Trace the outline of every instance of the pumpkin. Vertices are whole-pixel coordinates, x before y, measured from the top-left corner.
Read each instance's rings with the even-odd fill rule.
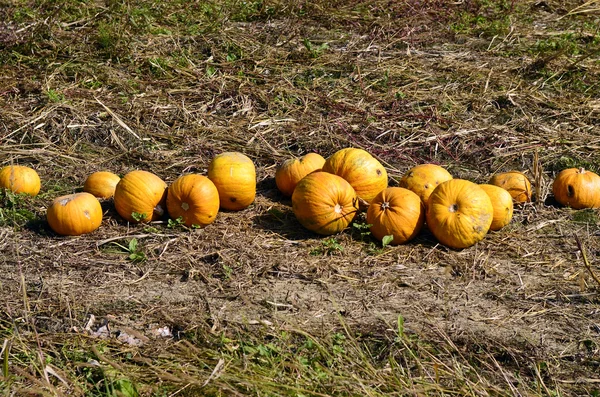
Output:
[[[38,173],[30,167],[17,165],[4,166],[0,171],[0,188],[4,188],[16,193],[23,193],[35,196],[39,193],[41,186],[41,182]]]
[[[92,232],[99,228],[102,221],[102,208],[100,203],[94,195],[86,192],[82,192],[63,196],[56,198],[47,209],[47,221],[52,230],[58,234],[63,235],[75,236]]]
[[[337,175],[348,181],[360,198],[370,203],[376,195],[387,187],[388,183],[387,171],[378,160],[364,150],[356,148],[346,148],[338,151],[328,158],[322,168],[323,171]]]
[[[439,165],[431,164],[421,164],[412,168],[405,173],[399,182],[399,186],[410,190],[416,193],[426,206],[429,197],[431,193],[439,184],[448,180],[453,179],[452,175],[445,169]]]
[[[460,249],[471,246],[483,239],[490,227],[493,219],[493,208],[490,198],[482,188],[470,181],[459,179],[453,179],[439,184],[430,195],[426,212],[426,220],[429,228],[438,241],[451,248]]]
[[[516,203],[522,203],[531,202],[532,194],[531,184],[527,177],[522,173],[518,171],[510,171],[497,174],[490,179],[489,184],[495,185],[503,188],[509,192]]]
[[[309,153],[299,158],[286,159],[277,169],[275,176],[275,181],[278,188],[285,196],[291,196],[298,182],[305,176],[314,171],[319,170],[323,167],[325,160],[322,156],[316,153]]]
[[[380,192],[371,202],[368,208],[366,216],[367,223],[371,225],[370,230],[373,236],[381,241],[386,235],[393,235],[392,245],[402,244],[411,240],[419,233],[423,226],[425,219],[425,209],[424,204],[419,196],[411,190],[399,187],[390,187]]]
[[[514,209],[512,197],[508,191],[498,186],[487,184],[480,184],[479,186],[487,193],[491,201],[493,209],[493,219],[489,230],[496,231],[501,229],[505,226],[509,224],[512,218]]]
[[[552,189],[555,198],[558,203],[575,209],[592,208],[600,207],[600,176],[593,172],[585,170],[584,168],[570,168],[561,171],[554,180]]]
[[[208,172],[208,177],[215,185],[219,193],[220,206],[225,209],[235,211],[245,209],[254,201],[256,192],[256,174],[255,167],[251,159],[239,152],[226,152],[215,156],[209,165]]]
[[[99,198],[108,199],[114,196],[116,186],[120,180],[119,176],[111,172],[105,171],[93,172],[88,176],[84,183],[83,191],[93,194],[95,197]]]
[[[114,204],[117,211],[121,217],[129,222],[135,223],[140,222],[148,222],[161,219],[165,212],[165,205],[167,185],[161,178],[152,173],[141,170],[136,170],[128,173],[120,180],[115,189],[114,200]]]
[[[358,210],[358,198],[352,186],[345,180],[339,176],[321,171],[316,171],[306,176],[297,184],[292,196],[292,209],[299,222],[306,228],[316,233],[324,235],[332,235],[345,229],[354,218]]]
[[[171,218],[175,219],[182,218],[184,224],[189,227],[193,226],[205,226],[213,222],[216,218],[219,208],[219,193],[213,182],[205,176],[194,174],[190,174],[179,177],[168,187],[166,203],[168,212]]]

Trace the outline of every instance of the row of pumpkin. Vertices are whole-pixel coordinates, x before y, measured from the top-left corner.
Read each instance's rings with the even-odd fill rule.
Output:
[[[360,211],[366,209],[366,219],[373,236],[380,240],[391,235],[391,244],[401,244],[409,241],[418,234],[426,222],[433,235],[444,245],[458,249],[469,247],[484,238],[489,230],[498,230],[511,222],[514,202],[519,204],[531,201],[531,183],[523,173],[514,171],[494,175],[488,184],[478,184],[462,179],[456,179],[442,166],[431,164],[421,164],[407,171],[396,187],[388,187],[387,171],[380,162],[366,151],[356,148],[346,148],[338,151],[326,159],[315,153],[284,161],[277,169],[275,179],[278,188],[285,196],[291,196],[293,212],[300,223],[309,230],[322,235],[336,234],[345,229]],[[98,198],[113,198],[115,208],[121,217],[131,223],[159,220],[167,214],[173,219],[179,219],[187,226],[203,227],[214,221],[220,208],[233,211],[244,209],[254,201],[256,192],[256,172],[252,160],[240,152],[227,152],[215,156],[210,163],[207,176],[192,174],[182,175],[169,186],[157,175],[141,170],[131,171],[122,178],[112,172],[104,171],[93,173],[85,180],[83,192],[57,197],[47,209],[47,221],[55,232],[62,235],[78,235],[95,231],[102,222],[102,209]],[[584,169],[570,168],[559,172],[553,184],[554,197],[559,203],[576,209],[600,207],[600,176]],[[38,194],[41,185],[37,171],[25,166],[10,165],[0,170],[0,187],[17,193]]]

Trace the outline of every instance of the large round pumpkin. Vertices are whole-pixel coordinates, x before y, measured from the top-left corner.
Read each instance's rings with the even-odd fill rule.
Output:
[[[167,185],[163,180],[154,174],[143,170],[136,170],[128,173],[120,180],[115,189],[114,200],[115,207],[120,216],[126,220],[133,223],[140,222],[148,222],[161,219],[165,212],[165,205]]]
[[[516,203],[522,203],[531,202],[532,198],[532,193],[531,184],[528,178],[522,172],[516,171],[510,171],[497,174],[490,179],[489,184],[495,185],[503,188],[509,192]]]
[[[557,175],[553,183],[553,193],[556,201],[563,205],[576,209],[591,208],[596,208],[600,207],[600,176],[591,171],[588,171],[583,168],[570,168],[562,171]]]
[[[47,220],[49,225],[57,234],[74,236],[92,232],[98,228],[102,221],[102,209],[98,199],[88,192],[84,192],[57,197],[47,209]]]
[[[490,230],[496,231],[501,229],[505,226],[509,224],[512,218],[514,209],[512,197],[508,191],[498,186],[487,184],[480,184],[479,186],[489,195],[493,208],[493,218]]]
[[[119,176],[111,172],[105,171],[98,171],[89,175],[84,183],[83,191],[93,194],[95,197],[107,199],[114,196],[115,189],[120,180]]]
[[[38,194],[41,186],[41,182],[38,173],[30,167],[17,165],[4,166],[0,171],[0,188],[4,188],[10,190],[15,193],[25,193],[35,197]]]
[[[406,188],[416,193],[426,205],[431,192],[441,183],[454,178],[447,170],[440,166],[435,164],[421,164],[412,168],[405,173],[399,182],[399,186]]]
[[[213,222],[216,218],[219,208],[219,193],[213,182],[205,176],[194,174],[190,174],[179,177],[168,188],[166,203],[168,212],[171,218],[175,219],[182,218],[183,222],[186,226],[205,226]]]
[[[436,238],[443,244],[451,248],[460,249],[471,246],[483,239],[490,227],[493,219],[493,207],[490,199],[486,192],[475,183],[460,179],[453,179],[442,183],[435,188],[429,198],[426,214],[426,220],[429,228]]]
[[[423,226],[425,219],[425,207],[420,197],[412,191],[401,187],[390,187],[380,192],[371,202],[367,211],[366,219],[368,224],[371,224],[370,230],[373,236],[381,241],[386,235],[393,235],[392,245],[402,244],[411,240],[419,233]]]
[[[208,177],[214,184],[219,192],[220,206],[225,209],[235,211],[245,209],[254,201],[256,192],[256,174],[255,167],[251,159],[239,152],[226,152],[215,156],[209,165],[208,172]]]
[[[322,156],[316,153],[309,153],[299,158],[286,159],[277,169],[275,176],[275,181],[278,188],[285,196],[291,196],[298,182],[305,176],[314,171],[319,170],[323,167],[325,160]]]
[[[376,195],[387,187],[388,183],[387,171],[376,158],[364,150],[356,148],[346,148],[338,151],[328,158],[322,168],[323,171],[337,175],[349,182],[356,192],[359,197],[367,202],[371,202]]]
[[[297,185],[292,195],[292,206],[294,214],[301,224],[308,229],[319,234],[328,235],[337,233],[345,229],[354,218],[358,210],[358,198],[352,186],[344,179],[336,175],[320,171],[316,171],[303,178]]]

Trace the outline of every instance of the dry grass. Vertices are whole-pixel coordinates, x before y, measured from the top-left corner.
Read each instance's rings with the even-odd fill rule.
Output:
[[[8,2],[0,8],[0,163],[33,165],[43,178],[43,191],[36,199],[0,195],[0,289],[5,298],[0,313],[0,389],[5,395],[288,396],[495,395],[528,396],[598,395],[600,391],[600,301],[598,297],[598,211],[574,211],[554,205],[550,183],[557,170],[574,165],[599,170],[600,120],[600,38],[597,1],[460,2],[450,6],[440,1],[243,2],[234,0],[198,2]],[[536,202],[517,209],[512,224],[469,249],[454,252],[439,245],[427,231],[406,246],[381,248],[357,227],[325,240],[302,229],[272,180],[278,161],[314,150],[326,156],[346,146],[364,147],[386,164],[392,186],[410,166],[428,161],[444,165],[456,176],[482,182],[498,171],[520,168],[536,181]],[[122,222],[107,201],[102,228],[87,236],[66,239],[53,234],[44,221],[45,207],[53,197],[79,189],[90,172],[107,169],[122,174],[134,169],[150,170],[170,182],[183,173],[204,172],[214,154],[230,150],[243,151],[256,162],[259,185],[256,202],[243,212],[221,212],[215,223],[199,231],[161,223],[135,227]]]

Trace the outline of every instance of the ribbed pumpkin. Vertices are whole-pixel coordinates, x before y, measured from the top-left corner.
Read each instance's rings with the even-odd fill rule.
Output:
[[[59,197],[54,200],[47,210],[47,220],[49,225],[57,234],[64,235],[75,236],[92,232],[96,230],[101,225],[102,219],[102,209],[99,200],[91,194],[86,192],[82,192]]]
[[[509,192],[515,203],[522,203],[531,202],[532,198],[532,192],[530,180],[522,172],[516,171],[510,171],[497,174],[490,179],[489,184],[495,185],[503,188]]]
[[[460,249],[471,246],[483,239],[490,228],[493,218],[493,207],[489,197],[482,188],[470,181],[459,179],[453,179],[442,183],[435,188],[429,198],[426,214],[426,220],[429,228],[439,242],[451,248]]]
[[[168,212],[171,218],[175,219],[182,218],[185,225],[190,226],[194,225],[203,227],[213,222],[216,218],[219,208],[219,193],[213,182],[205,176],[194,174],[190,174],[179,177],[168,188],[166,203]]]
[[[366,219],[368,224],[372,225],[370,229],[373,236],[381,241],[386,235],[393,235],[392,245],[402,244],[411,240],[419,233],[423,226],[425,219],[425,207],[420,197],[412,191],[401,187],[390,187],[380,192],[371,202],[367,211]]]
[[[119,176],[111,172],[105,171],[98,171],[89,175],[84,183],[83,191],[91,194],[98,198],[108,199],[114,196],[116,186],[120,180]]]
[[[563,205],[576,209],[591,208],[596,208],[600,207],[600,176],[591,171],[588,171],[583,168],[570,168],[562,171],[557,175],[553,183],[553,193],[556,201]]]
[[[412,168],[405,173],[399,182],[399,186],[410,190],[416,193],[426,206],[429,197],[431,193],[440,183],[453,179],[452,175],[445,169],[439,165],[431,164],[421,164]]]
[[[348,181],[355,191],[358,196],[367,202],[371,202],[376,195],[387,187],[388,183],[387,171],[378,160],[364,150],[356,148],[346,148],[338,151],[328,158],[322,168],[323,171],[337,175]]]
[[[345,229],[354,218],[358,210],[358,198],[352,186],[344,179],[336,175],[320,171],[316,171],[303,178],[297,185],[292,195],[292,206],[295,216],[305,228],[322,235],[332,235]]]
[[[219,192],[220,206],[225,209],[235,211],[245,209],[254,201],[256,192],[256,174],[255,167],[251,159],[239,152],[226,152],[215,156],[209,165],[208,172],[208,177],[214,184]]]
[[[299,158],[286,159],[276,170],[275,179],[278,189],[286,196],[291,196],[298,182],[305,176],[314,171],[322,169],[322,168],[326,160],[320,155],[316,153],[309,153]]]
[[[0,171],[0,188],[4,188],[16,193],[25,193],[35,197],[38,194],[41,187],[41,182],[38,173],[30,167],[17,165],[4,166]]]
[[[120,180],[115,189],[114,200],[115,207],[120,216],[126,220],[133,223],[140,222],[148,222],[161,219],[165,212],[165,205],[167,185],[163,180],[154,174],[143,170],[136,170],[128,173]]]
[[[493,208],[493,219],[489,230],[495,231],[499,230],[509,224],[512,218],[514,209],[512,197],[509,192],[502,188],[494,185],[486,184],[480,184],[479,186],[489,195]]]

